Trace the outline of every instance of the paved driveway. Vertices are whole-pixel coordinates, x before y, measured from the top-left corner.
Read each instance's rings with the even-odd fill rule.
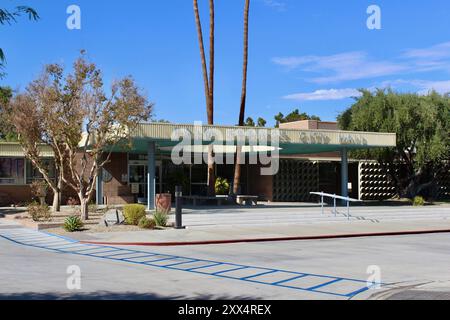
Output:
[[[410,236],[404,237],[269,243],[163,248],[117,248],[89,247],[44,234],[4,224],[0,226],[0,282],[0,298],[37,298],[44,297],[55,298],[74,297],[91,298],[180,299],[332,299],[365,298],[382,292],[370,290],[358,292],[366,286],[367,268],[371,265],[379,266],[383,283],[395,283],[394,288],[422,283],[436,284],[440,293],[449,291],[450,271],[449,243],[447,235]],[[72,291],[67,288],[67,268],[72,265],[80,266],[82,276],[82,286],[80,291]]]

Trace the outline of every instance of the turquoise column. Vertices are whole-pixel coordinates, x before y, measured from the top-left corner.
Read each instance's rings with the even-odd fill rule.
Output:
[[[155,187],[156,189],[156,178],[155,174],[156,168],[156,143],[152,141],[153,142],[149,142],[148,147],[148,175],[147,180],[148,186],[147,190],[148,190],[147,200],[148,206],[147,210],[151,211],[155,209],[155,200],[156,196],[155,191],[156,193]]]
[[[96,204],[99,205],[104,205],[103,188],[103,169],[100,169],[96,182]]]
[[[341,195],[344,197],[348,197],[349,195],[348,182],[348,152],[347,148],[343,148],[341,152]]]

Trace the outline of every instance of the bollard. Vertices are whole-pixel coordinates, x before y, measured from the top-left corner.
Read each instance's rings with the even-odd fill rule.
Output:
[[[176,218],[175,229],[184,229],[186,228],[182,226],[182,195],[183,197],[182,191],[182,187],[180,186],[176,186],[175,196],[176,200]]]

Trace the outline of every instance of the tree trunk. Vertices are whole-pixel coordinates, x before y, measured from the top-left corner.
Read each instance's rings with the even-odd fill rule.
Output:
[[[240,162],[241,158],[241,154],[242,150],[240,146],[238,146],[237,149],[236,159],[234,176],[233,189],[233,193],[234,195],[238,195],[240,191],[241,170],[241,166]]]
[[[58,184],[57,183],[57,188],[55,191],[54,189],[53,202],[52,208],[53,212],[60,212],[61,210],[61,199],[63,180],[62,182],[62,177],[59,177]]]
[[[202,69],[205,91],[206,107],[208,123],[210,125],[214,125],[214,73],[215,51],[214,44],[215,40],[214,36],[215,32],[215,19],[214,0],[209,0],[210,16],[210,33],[209,38],[210,42],[209,55],[210,53],[209,72],[207,67],[202,29],[198,5],[198,0],[193,0],[193,3],[200,51]],[[212,197],[215,193],[215,164],[211,162],[214,157],[212,148],[208,150],[208,195]]]
[[[81,213],[81,218],[84,222],[85,221],[89,220],[89,205],[88,200],[82,197],[78,197],[80,198],[80,203],[81,209],[80,207]]]
[[[249,16],[250,0],[246,0],[245,4],[244,15],[244,46],[243,69],[243,76],[241,98],[240,105],[239,126],[244,126],[245,116],[246,103],[247,87],[248,59],[248,34]],[[241,166],[240,162],[241,154],[242,149],[238,145],[237,150],[235,168],[234,177],[233,192],[235,195],[239,192],[239,188],[241,179]]]
[[[60,206],[61,192],[59,189],[58,191],[54,192],[53,199],[53,203],[52,208],[53,212],[60,212],[61,210]]]

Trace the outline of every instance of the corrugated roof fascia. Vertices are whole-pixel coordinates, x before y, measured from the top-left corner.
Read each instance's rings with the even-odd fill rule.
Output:
[[[11,142],[0,142],[0,157],[24,157],[25,155],[21,146],[19,143]],[[41,153],[42,157],[54,157],[54,154],[50,146],[42,145],[41,148]]]
[[[288,129],[258,128],[223,126],[216,126],[202,125],[203,132],[208,129],[216,129],[222,132],[225,138],[227,130],[242,130],[247,131],[254,130],[258,131],[263,130],[270,132],[275,131],[280,133],[280,143],[303,144],[317,144],[340,145],[344,146],[349,145],[368,147],[392,147],[396,146],[396,133],[390,133],[360,132],[335,130],[308,130]],[[178,124],[152,123],[140,124],[136,129],[134,133],[136,138],[144,138],[153,139],[170,140],[174,130],[181,129],[185,129],[192,133],[195,127],[194,125]]]

